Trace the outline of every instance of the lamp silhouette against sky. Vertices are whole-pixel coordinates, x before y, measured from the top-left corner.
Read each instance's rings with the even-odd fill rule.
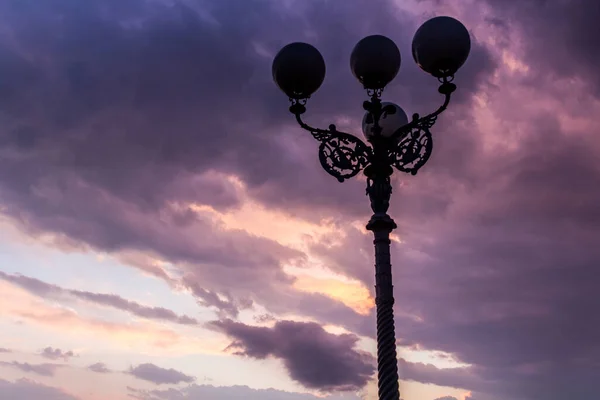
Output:
[[[339,131],[333,123],[326,129],[314,128],[303,121],[302,116],[305,112],[308,99],[323,83],[326,71],[324,59],[318,50],[310,44],[297,42],[289,44],[282,48],[274,59],[272,66],[273,77],[278,87],[288,96],[291,103],[290,110],[301,127],[308,131],[319,143],[319,160],[325,170],[341,182],[363,171],[367,178],[367,191],[373,214],[366,227],[374,233],[377,328],[378,391],[380,400],[398,400],[400,396],[393,311],[394,302],[390,256],[390,233],[398,226],[387,213],[392,190],[390,177],[395,169],[414,175],[428,160],[432,151],[432,138],[430,130],[439,115],[446,109],[455,90],[454,75],[467,59],[471,48],[470,34],[462,23],[452,17],[440,16],[426,21],[415,33],[412,43],[412,56],[421,69],[439,80],[439,91],[444,97],[443,104],[433,113],[423,116],[415,113],[410,121],[403,109],[396,104],[380,100],[384,89],[396,76],[401,64],[401,54],[395,43],[389,38],[379,35],[368,36],[358,42],[350,55],[350,66],[353,74],[363,86],[370,98],[362,104],[365,111],[362,128],[366,143],[354,135]]]

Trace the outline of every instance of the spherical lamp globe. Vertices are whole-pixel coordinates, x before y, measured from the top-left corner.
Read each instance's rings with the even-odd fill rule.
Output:
[[[412,52],[414,60],[421,69],[430,74],[438,78],[444,78],[454,75],[457,71],[466,61],[470,52],[471,42],[469,33],[465,26],[459,21],[453,18],[446,16],[439,16],[426,21],[415,33],[412,44]]]
[[[280,50],[273,60],[272,69],[273,78],[278,87],[289,97],[293,99],[306,99],[316,92],[323,82],[325,76],[326,70],[324,59],[318,50],[310,44],[299,42],[295,42],[287,45]]]
[[[382,102],[382,107],[384,111],[379,120],[379,125],[381,128],[381,136],[388,138],[392,136],[397,130],[409,122],[408,117],[404,110],[401,107],[394,103],[388,102]],[[375,136],[375,132],[373,131],[374,125],[374,120],[368,111],[363,118],[362,123],[362,129],[366,139],[370,141]]]
[[[353,74],[366,89],[381,89],[394,79],[399,70],[401,62],[401,57],[399,49],[391,39],[381,35],[372,35],[364,38],[357,43],[351,54],[350,63],[351,69]]]

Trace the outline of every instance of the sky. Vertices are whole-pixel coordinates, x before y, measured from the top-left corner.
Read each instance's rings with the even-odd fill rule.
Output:
[[[325,82],[308,103],[307,122],[325,127],[332,123],[361,137],[362,102],[368,98],[348,68],[354,43],[370,34],[384,34],[396,42],[403,56],[400,73],[384,92],[383,100],[396,102],[409,114],[431,112],[441,103],[436,79],[419,70],[409,53],[413,34],[424,21],[439,14],[455,17],[466,25],[473,39],[470,57],[454,79],[459,89],[433,129],[434,154],[417,176],[394,173],[390,213],[399,225],[391,241],[401,396],[403,400],[597,400],[600,372],[600,270],[600,78],[596,70],[600,60],[600,3],[587,0],[0,0],[0,398],[15,400],[179,400],[183,399],[316,400],[376,400],[373,247],[371,233],[364,229],[370,215],[363,175],[341,184],[319,167],[317,142],[295,124],[287,99],[271,81],[271,59],[288,42],[303,41],[319,47],[328,67]]]

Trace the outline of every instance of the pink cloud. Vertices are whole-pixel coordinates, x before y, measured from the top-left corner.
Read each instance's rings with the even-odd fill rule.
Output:
[[[33,326],[40,327],[56,334],[67,335],[72,335],[78,339],[98,340],[110,346],[115,346],[129,350],[134,348],[147,351],[177,353],[199,352],[218,353],[218,349],[223,347],[226,342],[214,336],[204,336],[202,340],[195,336],[189,336],[153,323],[147,322],[130,323],[124,324],[83,316],[69,309],[49,305],[24,291],[8,284],[0,282],[0,286],[3,300],[0,304],[0,315],[12,318],[17,318]]]
[[[24,363],[16,361],[11,362],[0,362],[1,367],[2,366],[15,368],[27,373],[32,373],[43,376],[48,377],[52,377],[55,373],[58,368],[65,367],[61,364],[52,364],[48,363],[40,364],[32,364],[25,362]]]
[[[171,310],[161,307],[152,307],[143,305],[123,298],[117,295],[111,294],[96,293],[85,291],[66,289],[56,285],[46,283],[37,279],[21,275],[11,275],[0,271],[0,278],[18,286],[37,296],[48,299],[49,298],[60,300],[78,299],[93,304],[114,308],[118,310],[124,311],[143,318],[166,321],[186,325],[197,325],[199,321],[186,315],[178,315]]]
[[[74,352],[69,350],[70,351],[62,351],[61,349],[49,347],[47,347],[42,350],[40,354],[42,357],[54,360],[63,359],[61,360],[67,361],[71,358],[75,356]]]
[[[159,367],[151,363],[144,363],[131,368],[128,372],[131,375],[137,378],[154,383],[158,385],[165,384],[192,383],[197,379],[193,377],[171,368],[167,369]]]
[[[60,389],[43,385],[27,379],[23,379],[13,382],[0,379],[0,398],[14,400],[36,400],[40,399],[49,400],[78,400],[77,398]]]
[[[103,363],[99,362],[88,366],[88,369],[94,372],[98,373],[102,373],[102,374],[106,373],[110,373],[112,371]]]

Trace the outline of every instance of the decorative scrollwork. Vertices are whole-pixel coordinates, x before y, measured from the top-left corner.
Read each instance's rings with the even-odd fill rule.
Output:
[[[321,142],[319,149],[319,159],[322,166],[327,172],[341,182],[356,175],[367,166],[369,165],[372,157],[372,149],[354,135],[338,131],[335,125],[331,124],[327,130],[315,128],[307,124],[302,120],[301,115],[305,111],[304,104],[295,101],[290,108],[290,111],[295,114],[298,124],[304,129],[310,132],[315,139]]]
[[[319,159],[322,166],[327,172],[341,182],[356,175],[370,163],[371,149],[359,139],[352,135],[341,132],[337,132],[334,127],[332,135],[321,141],[319,149]]]
[[[433,127],[437,120],[438,115],[431,115],[420,119],[418,123],[418,127],[422,129],[426,129],[428,130],[432,127]]]
[[[335,125],[331,124],[328,130],[321,129],[313,127],[305,123],[302,119],[301,115],[305,112],[305,108],[303,104],[299,103],[293,103],[291,107],[290,106],[290,111],[295,114],[296,119],[300,127],[310,132],[313,137],[317,140],[321,142],[326,141],[330,139],[337,134],[339,134],[342,132],[338,132]]]
[[[390,158],[392,163],[399,171],[415,175],[422,166],[426,163],[430,156],[432,151],[432,137],[429,129],[435,122],[435,117],[425,119],[407,135],[401,140],[397,144],[390,152]]]
[[[367,89],[367,93],[369,97],[371,97],[372,100],[381,98],[384,89],[380,88],[378,89]]]

